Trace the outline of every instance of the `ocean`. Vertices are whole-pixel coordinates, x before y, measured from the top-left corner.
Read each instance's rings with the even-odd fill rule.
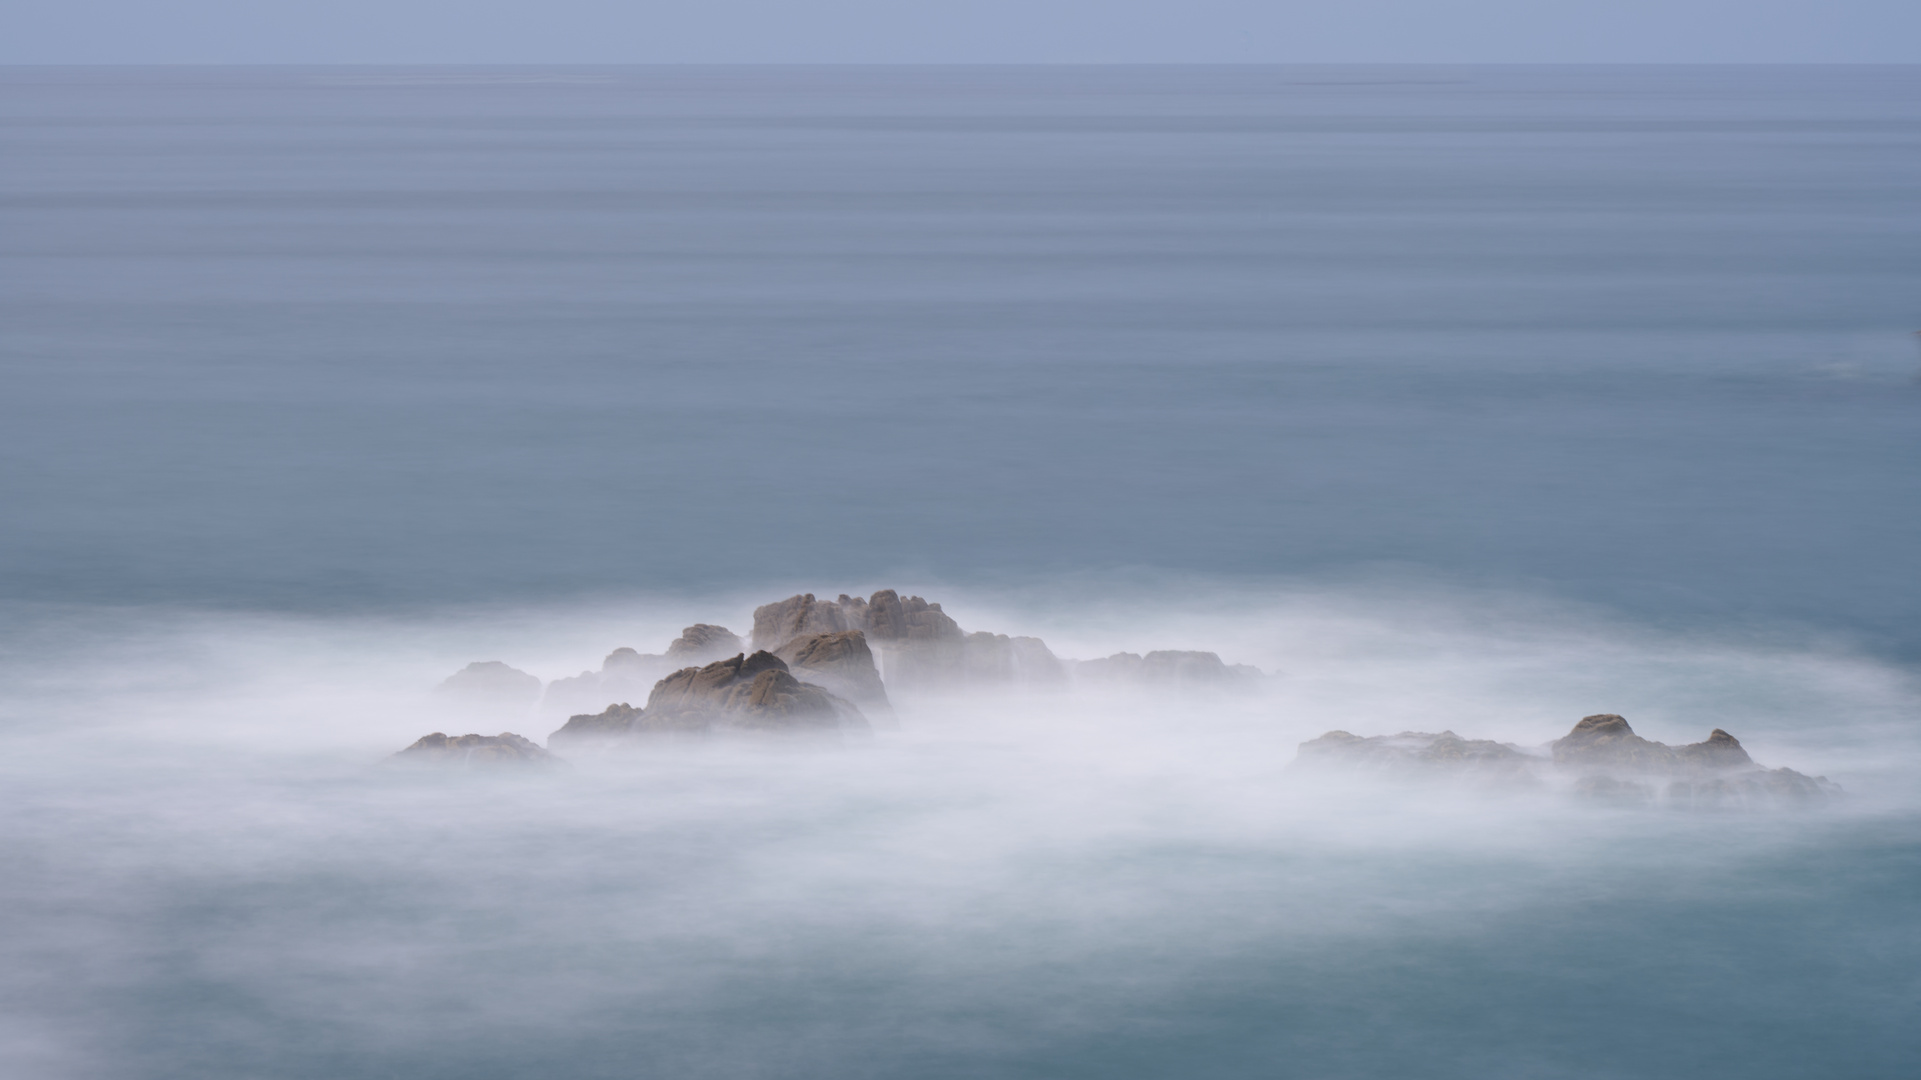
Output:
[[[12,746],[0,768],[0,1072],[37,1077],[1911,1077],[1921,1065],[1921,799],[1921,572],[1921,67],[17,68],[0,70],[0,720]],[[495,732],[497,716],[448,715],[429,691],[468,661],[501,660],[551,681],[706,620],[746,633],[757,603],[890,587],[925,594],[969,629],[1040,635],[1063,657],[1191,647],[1264,671],[1248,696],[902,699],[900,725],[844,747],[682,747],[546,779],[397,780],[368,766],[431,730]],[[1302,787],[1287,770],[1295,744],[1326,731],[1451,730],[1538,746],[1601,711],[1672,743],[1732,730],[1761,761],[1834,777],[1848,797],[1807,815],[1691,816]],[[523,710],[498,722],[540,741],[556,718]]]

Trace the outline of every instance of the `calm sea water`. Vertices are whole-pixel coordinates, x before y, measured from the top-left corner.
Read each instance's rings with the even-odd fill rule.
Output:
[[[0,70],[0,805],[0,1073],[24,1078],[1179,1077],[1911,1077],[1921,1070],[1921,800],[1915,799],[1921,688],[1921,69],[1153,69]],[[697,748],[531,783],[394,781],[365,765],[442,723],[423,691],[466,660],[501,658],[553,679],[702,617],[742,629],[752,603],[792,591],[924,582],[969,628],[1042,633],[1065,655],[1189,645],[1287,673],[1246,699],[904,703],[902,728],[840,752]],[[1537,744],[1599,710],[1672,742],[1734,729],[1763,762],[1832,774],[1853,793],[1841,808],[1796,817],[1699,818],[1301,790],[1283,771],[1296,742],[1326,729],[1443,728]]]
[[[1338,69],[12,71],[0,76],[0,462],[0,588],[13,599],[201,602],[308,609],[532,598],[910,572],[956,581],[1032,579],[1067,570],[1166,570],[1224,575],[1321,575],[1386,564],[1458,580],[1546,589],[1655,617],[1811,623],[1921,658],[1921,349],[1921,69]]]

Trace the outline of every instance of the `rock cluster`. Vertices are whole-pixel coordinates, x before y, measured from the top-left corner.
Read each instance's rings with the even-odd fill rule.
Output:
[[[1693,809],[1748,809],[1819,802],[1839,793],[1839,788],[1822,777],[1810,777],[1786,768],[1769,769],[1756,764],[1733,736],[1716,728],[1704,742],[1675,747],[1645,739],[1635,734],[1622,716],[1600,713],[1580,720],[1567,735],[1538,751],[1493,741],[1464,739],[1450,731],[1363,737],[1337,730],[1301,744],[1293,768],[1305,772],[1364,774],[1397,781],[1446,779],[1478,787],[1558,787],[1581,797],[1618,803],[1657,804]]]
[[[893,693],[1060,689],[1075,684],[1192,689],[1233,685],[1260,673],[1251,667],[1226,665],[1215,653],[1170,651],[1119,654],[1096,661],[1062,661],[1038,638],[965,630],[936,603],[885,588],[864,599],[841,593],[833,602],[802,593],[755,609],[750,645],[724,626],[701,623],[688,627],[658,655],[623,647],[608,654],[600,668],[541,686],[538,679],[498,662],[476,663],[447,681],[442,690],[463,703],[506,702],[522,712],[539,695],[539,715],[569,718],[549,742],[603,741],[647,733],[856,728],[894,721]]]

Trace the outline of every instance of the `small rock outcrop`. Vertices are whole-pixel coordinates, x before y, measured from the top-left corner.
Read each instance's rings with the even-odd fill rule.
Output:
[[[1426,778],[1444,774],[1484,786],[1535,785],[1535,771],[1542,760],[1512,745],[1486,740],[1467,740],[1448,730],[1438,733],[1405,732],[1390,736],[1363,737],[1336,730],[1299,745],[1296,767],[1328,773],[1371,774],[1404,779]]]
[[[611,704],[599,714],[579,714],[570,717],[563,727],[550,734],[547,741],[550,748],[557,749],[586,744],[598,744],[619,740],[634,732],[643,715],[643,710],[626,703]]]
[[[629,646],[616,649],[605,658],[600,671],[586,671],[577,676],[555,680],[547,685],[540,703],[540,713],[544,716],[572,715],[582,710],[598,710],[613,702],[627,700],[644,700],[656,681],[679,666],[664,656],[639,653]]]
[[[710,624],[696,624],[683,629],[681,636],[668,646],[665,658],[675,666],[702,665],[743,651],[745,644],[740,637],[724,627]]]
[[[1641,738],[1619,714],[1599,714],[1583,718],[1567,735],[1535,753],[1511,744],[1463,739],[1451,732],[1435,734],[1413,732],[1365,738],[1338,730],[1301,744],[1293,769],[1321,773],[1368,774],[1396,780],[1446,780],[1498,786],[1552,786],[1587,800],[1624,805],[1662,805],[1687,809],[1751,809],[1819,803],[1839,793],[1839,788],[1823,777],[1810,777],[1786,768],[1769,769],[1755,763],[1733,735],[1716,728],[1704,742],[1675,747]]]
[[[1186,689],[1242,687],[1261,675],[1259,669],[1246,665],[1228,665],[1214,652],[1174,650],[1160,650],[1142,655],[1124,652],[1100,659],[1075,662],[1074,674],[1077,681],[1092,684],[1154,686]]]
[[[423,737],[390,757],[386,762],[398,766],[416,766],[446,769],[499,769],[542,770],[565,766],[565,762],[530,740],[516,734],[504,732],[493,737],[474,734],[450,736],[437,732]]]
[[[435,693],[451,700],[473,704],[526,706],[538,699],[541,692],[541,682],[537,677],[498,661],[473,662],[438,685]]]

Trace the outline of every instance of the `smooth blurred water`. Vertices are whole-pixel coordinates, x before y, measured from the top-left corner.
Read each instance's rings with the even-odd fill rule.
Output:
[[[1548,590],[1660,619],[1809,624],[1911,659],[1921,655],[1921,385],[1921,69],[1139,69],[12,70],[0,76],[0,355],[7,391],[0,401],[0,589],[15,599],[191,602],[336,610],[889,575],[1016,584],[1071,570],[1313,577],[1389,565],[1450,580]]]
[[[0,1074],[36,1080],[715,1077],[1911,1077],[1919,1064],[1921,600],[1921,69],[1139,69],[0,70],[0,863]],[[860,586],[920,587],[972,629],[1041,634],[1065,656],[1192,646],[1283,673],[1242,698],[1088,697],[901,702],[902,728],[842,748],[686,747],[533,781],[396,778],[366,766],[450,719],[425,691],[467,660],[500,658],[555,679],[701,618],[745,630],[753,602]],[[1833,775],[1851,794],[1819,814],[1701,817],[1304,788],[1284,770],[1297,742],[1325,730],[1444,729],[1538,745],[1601,710],[1671,743],[1728,727],[1764,762]]]

